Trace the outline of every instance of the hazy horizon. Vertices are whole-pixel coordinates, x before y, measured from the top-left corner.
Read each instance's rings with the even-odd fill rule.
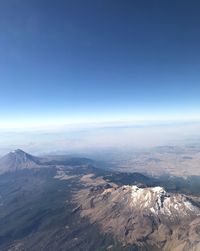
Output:
[[[0,144],[0,154],[4,154],[9,151],[19,148],[36,154],[56,152],[71,153],[83,152],[87,153],[100,150],[104,151],[110,149],[123,149],[132,150],[136,149],[140,150],[153,147],[167,145],[174,145],[183,146],[187,144],[197,142],[200,137],[200,121],[153,121],[139,122],[135,123],[102,123],[71,126],[66,126],[35,129],[21,130],[8,129],[6,130],[0,130],[1,143]]]

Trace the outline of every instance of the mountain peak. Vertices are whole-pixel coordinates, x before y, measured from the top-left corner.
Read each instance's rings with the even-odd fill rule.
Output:
[[[139,188],[136,186],[132,186],[131,189],[131,194],[132,204],[131,202],[132,207],[140,209],[142,211],[149,212],[149,214],[152,213],[156,215],[161,215],[165,217],[174,217],[175,214],[177,218],[181,218],[181,215],[190,215],[197,212],[197,208],[189,201],[187,199],[184,195],[178,194],[171,194],[167,193],[163,187],[157,186],[158,187]]]
[[[89,218],[91,222],[98,222],[105,233],[113,233],[120,241],[131,244],[135,244],[144,239],[152,243],[157,243],[158,234],[162,237],[158,237],[164,241],[158,245],[163,245],[172,239],[176,242],[176,238],[183,227],[188,225],[196,219],[200,217],[200,208],[196,205],[192,203],[192,200],[181,194],[167,193],[164,188],[159,186],[140,188],[137,186],[124,185],[126,186],[113,187],[106,189],[98,189],[98,192],[93,192],[94,190],[88,189],[87,193],[85,188],[77,194],[75,198],[81,207],[81,216]],[[192,231],[189,227],[188,231]]]
[[[7,154],[3,157],[0,160],[0,171],[1,175],[2,173],[15,171],[21,169],[28,169],[35,168],[39,166],[39,160],[38,158],[27,153],[20,149],[17,149]]]
[[[17,150],[14,150],[5,155],[4,157],[7,156],[13,156],[11,155],[19,156],[28,155],[26,156],[31,156],[31,155],[20,149],[15,149]]]
[[[17,149],[12,152],[15,153],[19,154],[23,153],[28,154],[26,152],[21,149]]]

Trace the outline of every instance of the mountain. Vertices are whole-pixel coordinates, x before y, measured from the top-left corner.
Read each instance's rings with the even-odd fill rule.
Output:
[[[39,158],[36,157],[29,154],[25,152],[20,149],[18,149],[14,151],[9,153],[1,158],[0,161],[0,174],[7,172],[11,172],[22,169],[27,169],[36,168],[40,166],[40,162]]]
[[[192,182],[194,186],[191,190],[187,179],[185,184],[179,179],[172,180],[161,178],[160,180],[137,173],[124,173],[111,170],[97,168],[90,159],[65,156],[51,156],[35,157],[19,149],[6,155],[0,159],[0,173],[8,173],[0,176],[0,250],[4,251],[29,250],[51,250],[80,251],[84,250],[93,251],[106,251],[110,250],[129,251],[200,251],[200,198],[197,192],[199,179]],[[176,185],[170,188],[172,184]]]
[[[107,234],[111,233],[121,242],[125,245],[149,246],[155,246],[160,250],[169,251],[173,250],[180,251],[186,251],[191,250],[196,251],[200,251],[200,211],[199,204],[192,201],[192,199],[182,194],[168,193],[161,187],[148,187],[140,188],[137,186],[128,186],[130,185],[116,187],[109,184],[101,184],[93,188],[88,188],[78,192],[75,198],[75,200],[79,202],[82,217],[89,217],[92,224],[97,223],[101,226],[102,231]]]

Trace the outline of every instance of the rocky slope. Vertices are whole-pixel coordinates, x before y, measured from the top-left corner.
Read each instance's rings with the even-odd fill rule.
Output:
[[[9,153],[0,159],[0,174],[7,172],[12,172],[21,169],[27,169],[36,168],[40,166],[40,163],[39,158],[38,158],[27,153],[19,149]]]
[[[101,182],[103,183],[95,187],[88,187],[78,192],[75,197],[75,201],[80,204],[81,214],[83,217],[87,216],[91,222],[100,224],[101,228],[104,233],[111,233],[120,241],[124,243],[124,245],[135,245],[139,246],[152,245],[158,246],[159,250],[168,251],[186,251],[191,250],[196,251],[200,251],[200,208],[189,198],[180,194],[168,194],[162,187],[140,188],[136,186],[126,186],[116,187],[111,184]]]

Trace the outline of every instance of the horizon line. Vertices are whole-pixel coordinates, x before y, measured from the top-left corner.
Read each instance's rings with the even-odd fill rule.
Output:
[[[66,119],[60,120],[60,119],[37,121],[38,122],[27,120],[23,120],[14,122],[4,122],[0,121],[0,130],[7,131],[12,130],[47,130],[51,129],[51,130],[76,128],[89,127],[104,127],[121,126],[148,125],[153,125],[175,123],[196,123],[200,122],[200,116],[192,117],[188,116],[182,117],[173,116],[175,117],[168,117],[154,116],[150,117],[146,116],[145,118],[140,117],[136,117],[133,119],[110,119],[105,120],[100,119],[96,120],[87,119],[73,120],[64,120]]]

